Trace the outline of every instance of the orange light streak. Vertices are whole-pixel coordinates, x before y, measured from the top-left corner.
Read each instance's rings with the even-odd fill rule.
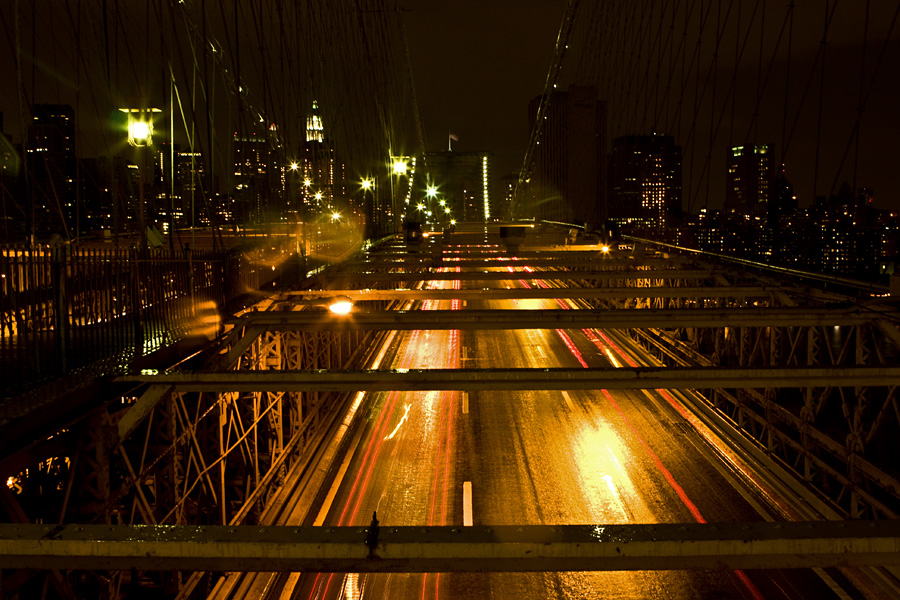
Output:
[[[622,409],[605,388],[601,391],[613,407],[619,414],[636,439],[644,448],[647,454],[698,523],[707,523],[705,518],[658,456],[638,433]],[[637,367],[638,363],[626,353],[603,332],[599,330],[584,329],[583,331],[589,340],[602,350],[600,340],[592,333],[595,332],[610,346],[615,350],[622,359],[632,367]],[[735,574],[755,600],[764,600],[762,594],[743,570],[734,570]],[[679,403],[665,390],[656,389],[678,413],[689,422],[694,421],[683,406]],[[577,358],[584,368],[589,368],[569,336],[560,330],[556,330],[572,353]],[[564,309],[570,309],[570,307],[557,298],[556,303]],[[545,289],[549,287],[544,281],[535,282]]]

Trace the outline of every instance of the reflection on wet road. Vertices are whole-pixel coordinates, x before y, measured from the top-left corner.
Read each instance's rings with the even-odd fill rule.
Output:
[[[375,511],[381,525],[560,524],[754,521],[779,517],[771,501],[757,490],[745,487],[709,440],[696,431],[675,394],[662,391],[521,391],[463,393],[457,392],[386,393],[373,397],[365,428],[345,476],[337,485],[324,525],[368,525]],[[704,571],[502,574],[326,574],[305,576],[294,593],[294,598],[440,598],[838,598],[812,571],[772,571]],[[397,335],[389,353],[392,368],[608,367],[637,364],[642,352],[623,332],[592,330],[522,330],[512,331],[415,331]],[[421,309],[502,308],[506,309],[577,308],[565,300],[496,301],[466,305],[457,300],[450,302],[425,302]],[[522,278],[518,284],[528,286],[539,283]]]

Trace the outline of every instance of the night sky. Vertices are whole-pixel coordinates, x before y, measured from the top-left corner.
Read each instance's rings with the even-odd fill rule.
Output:
[[[459,151],[492,151],[495,159],[495,175],[504,175],[521,167],[529,135],[528,102],[542,92],[566,4],[565,0],[496,0],[489,2],[474,0],[438,0],[430,3],[406,0],[404,17],[410,48],[412,65],[430,152],[446,150],[450,131],[459,137],[452,147]]]
[[[609,137],[630,133],[667,133],[684,146],[685,207],[695,211],[705,204],[721,206],[726,148],[731,144],[766,143],[779,151],[789,135],[784,162],[802,207],[852,177],[856,164],[856,185],[874,188],[877,206],[900,210],[900,182],[892,175],[899,158],[896,142],[900,133],[900,49],[895,2],[872,2],[866,31],[866,2],[802,2],[794,11],[789,85],[786,81],[785,3],[747,0],[664,3],[646,1],[597,3],[582,0],[560,81],[560,90],[573,82],[593,84],[609,102]],[[400,0],[400,14],[371,1],[361,3],[385,21],[403,22],[427,150],[445,151],[449,132],[459,137],[455,151],[493,151],[495,177],[520,168],[529,134],[527,103],[543,89],[567,1],[561,0]],[[145,94],[160,106],[166,101],[166,67],[161,63],[159,19],[171,30],[161,0],[106,0],[120,10],[118,22],[110,22],[114,91],[106,81],[100,0],[84,0],[74,5],[62,0],[42,0],[34,4],[6,2],[0,6],[0,70],[5,80],[0,97],[6,132],[21,142],[20,102],[69,103],[77,107],[82,155],[115,152],[122,138],[110,132],[109,119],[119,105]],[[382,143],[366,79],[384,86],[395,129],[411,128],[400,35],[387,24],[383,31],[367,25],[390,64],[382,70],[364,61],[384,58],[353,49],[360,44],[343,27],[358,17],[347,13],[345,21],[327,16],[328,8],[267,0],[253,5],[239,1],[239,17],[229,14],[230,3],[202,3],[213,7],[207,33],[229,55],[240,39],[242,75],[254,101],[277,119],[290,147],[296,147],[303,108],[314,98],[347,141],[371,135],[370,146]],[[183,83],[192,79],[187,45],[167,39],[168,53],[177,54],[176,75]],[[217,95],[211,113],[237,112],[225,96],[226,78],[213,75],[208,86]],[[821,63],[816,60],[827,5],[832,8],[824,86],[820,81]],[[857,157],[853,126],[862,97],[865,103]],[[220,142],[233,134],[220,126],[198,136]],[[393,151],[412,151],[409,133],[393,138]],[[16,86],[16,37],[22,50],[22,86]],[[200,54],[195,82],[210,68]],[[690,16],[673,8],[697,5]],[[700,20],[708,26],[697,44]],[[819,153],[818,179],[812,176]],[[230,55],[221,64],[236,65]]]

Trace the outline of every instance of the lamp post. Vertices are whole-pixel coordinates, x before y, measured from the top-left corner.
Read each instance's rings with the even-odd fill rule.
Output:
[[[369,177],[366,177],[361,180],[360,184],[363,194],[365,208],[366,230],[366,239],[374,239],[377,231],[376,224],[374,201],[373,192],[375,185],[373,180]]]
[[[399,183],[400,176],[407,174],[408,166],[407,160],[403,157],[393,157],[392,160],[391,191],[391,200],[392,210],[394,211],[395,231],[400,229],[400,219],[403,211],[398,209],[397,202],[395,195],[393,179],[396,174]]]
[[[146,247],[146,232],[145,221],[144,192],[146,173],[146,152],[139,149],[150,147],[152,143],[154,114],[162,111],[157,108],[120,108],[119,110],[127,114],[127,142],[134,148],[136,153],[140,152],[140,160],[138,164],[139,186],[137,224],[139,232],[139,240],[141,247]]]
[[[294,221],[300,220],[301,209],[302,201],[301,203],[299,189],[297,183],[298,174],[300,167],[299,162],[293,161],[287,166],[291,174],[287,182],[287,190],[285,204],[285,210],[287,216],[293,214]]]
[[[138,359],[143,356],[144,338],[144,332],[142,314],[143,302],[141,290],[140,256],[146,249],[146,229],[144,221],[144,191],[146,168],[146,150],[142,150],[152,145],[153,125],[153,113],[160,113],[161,109],[151,108],[123,108],[119,110],[127,114],[127,141],[140,155],[138,166],[139,191],[137,220],[139,231],[139,246],[132,262],[132,300],[131,313],[134,319],[134,358]]]

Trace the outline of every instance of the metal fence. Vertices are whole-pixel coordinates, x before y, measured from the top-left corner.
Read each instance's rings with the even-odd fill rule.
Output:
[[[292,254],[287,242],[266,245],[266,260],[259,260],[259,250],[250,252],[239,249],[214,252],[150,250],[131,248],[78,248],[67,245],[51,246],[10,246],[0,248],[0,392],[10,393],[45,379],[57,377],[105,359],[131,360],[191,335],[216,335],[220,313],[234,301],[278,278],[291,261],[287,259]]]

